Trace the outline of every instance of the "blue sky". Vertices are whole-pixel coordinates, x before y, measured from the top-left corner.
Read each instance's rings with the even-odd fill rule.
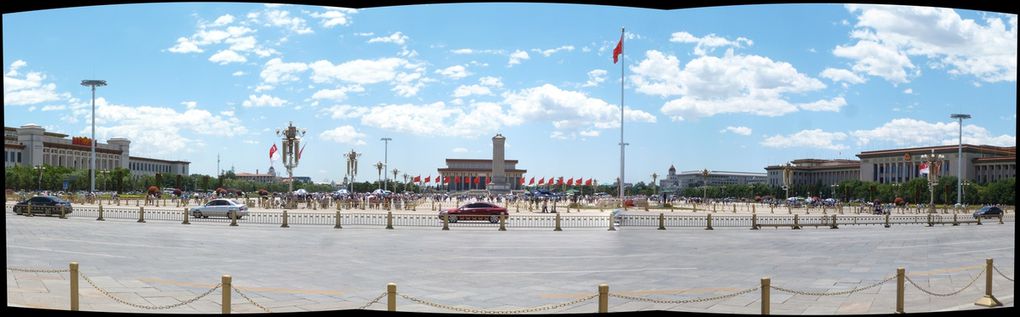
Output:
[[[672,163],[681,171],[700,169],[764,172],[763,167],[801,158],[854,158],[859,151],[956,143],[957,126],[950,113],[970,113],[974,118],[964,122],[964,143],[1015,146],[1017,15],[988,12],[901,6],[809,5],[754,5],[668,10],[569,4],[441,4],[352,9],[313,6],[224,3],[156,3],[41,10],[3,15],[4,126],[38,124],[56,132],[89,136],[89,89],[78,84],[84,79],[105,79],[110,85],[97,91],[97,138],[126,137],[132,140],[132,155],[191,161],[191,173],[215,174],[217,153],[222,156],[222,168],[244,172],[265,171],[269,167],[268,150],[278,139],[273,132],[290,121],[307,130],[305,155],[296,172],[318,182],[343,179],[343,153],[353,149],[362,153],[359,179],[376,179],[370,164],[383,160],[383,137],[390,137],[389,166],[412,175],[436,175],[445,158],[490,158],[492,136],[500,132],[508,138],[507,158],[519,160],[528,177],[591,177],[610,184],[619,172],[619,115],[621,64],[612,63],[612,51],[625,25],[625,125],[627,182],[648,181],[653,172],[663,175]]]

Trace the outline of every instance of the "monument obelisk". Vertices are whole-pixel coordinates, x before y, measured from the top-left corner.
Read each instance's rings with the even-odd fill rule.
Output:
[[[496,193],[508,193],[510,189],[505,173],[505,144],[506,138],[500,134],[498,134],[492,138],[493,146],[492,169],[491,173],[492,177],[491,185],[490,183],[487,188],[489,192]]]

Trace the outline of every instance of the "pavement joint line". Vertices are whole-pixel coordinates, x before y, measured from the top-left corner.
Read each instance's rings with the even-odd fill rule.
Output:
[[[328,290],[311,290],[295,289],[266,287],[237,287],[235,279],[234,286],[242,291],[262,292],[273,293],[299,294],[318,295],[331,295],[342,296],[344,293],[340,291]],[[184,282],[172,280],[156,278],[143,278],[138,280],[142,282],[165,284],[170,285],[209,289],[217,284],[212,284],[188,282]]]
[[[8,244],[6,248],[11,248],[26,249],[31,250],[52,252],[65,253],[77,254],[98,256],[118,258],[130,258],[126,256],[121,256],[105,254],[96,253],[80,252],[72,251],[56,250],[45,248],[37,248],[24,246],[12,245]]]
[[[1012,249],[1016,248],[1011,246],[1011,247],[1000,248],[990,249],[985,249],[966,251],[943,253],[943,255],[949,255],[962,254],[973,253],[991,251],[995,251]]]

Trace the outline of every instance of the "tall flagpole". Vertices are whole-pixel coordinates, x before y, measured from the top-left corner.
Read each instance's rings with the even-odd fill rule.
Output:
[[[625,28],[621,26],[621,38],[620,42],[621,50],[621,61],[621,103],[620,107],[621,113],[621,127],[620,150],[620,157],[621,155],[620,166],[619,194],[622,209],[625,205],[624,196],[624,164],[625,160],[624,126],[624,73],[625,55],[623,45],[623,39],[625,32]]]

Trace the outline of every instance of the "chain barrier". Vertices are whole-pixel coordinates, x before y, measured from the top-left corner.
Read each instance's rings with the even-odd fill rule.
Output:
[[[59,273],[68,272],[71,270],[69,269],[38,269],[16,268],[7,268],[7,270],[18,272],[42,273]]]
[[[382,298],[386,296],[387,294],[388,293],[384,292],[383,293],[371,301],[364,305],[356,309],[361,310],[363,310],[372,305],[379,302]]]
[[[1014,279],[1012,278],[1007,277],[1005,274],[1000,271],[998,267],[993,265],[993,268],[999,275],[1008,280],[1011,282],[1014,282]]]
[[[675,300],[657,299],[642,297],[636,297],[610,293],[609,296],[624,299],[636,301],[649,302],[660,304],[683,304],[703,302],[732,298],[741,295],[757,291],[761,288],[759,287],[753,287],[755,288],[748,289],[734,293],[724,295],[709,297],[687,299]]]
[[[233,291],[238,293],[241,297],[250,303],[263,311],[267,313],[271,313],[271,311],[267,308],[257,303],[251,299],[242,292],[236,287],[232,285],[231,286],[231,287]]]
[[[221,287],[222,283],[219,283],[209,290],[198,296],[175,304],[171,304],[160,306],[150,306],[131,303],[114,296],[107,291],[98,286],[87,276],[83,273],[79,272],[80,276],[93,287],[99,291],[104,295],[120,303],[136,308],[154,310],[161,310],[174,308],[190,304],[210,294]]]
[[[941,297],[945,297],[952,296],[958,294],[964,290],[965,290],[974,284],[978,280],[980,276],[984,274],[984,270],[980,271],[972,281],[966,286],[954,292],[944,294],[936,293],[926,290],[922,288],[917,284],[908,276],[905,277],[907,281],[915,287],[923,292],[933,296]]]
[[[798,295],[813,296],[836,296],[852,294],[858,292],[870,289],[886,283],[896,278],[896,276],[894,275],[883,280],[865,287],[861,288],[855,286],[855,287],[849,290],[836,292],[814,292],[798,291],[779,287],[775,286],[770,286],[770,288],[780,291],[784,292]]]
[[[437,308],[473,314],[501,314],[505,315],[530,313],[556,309],[577,305],[583,302],[597,298],[600,295],[596,294],[569,302],[559,304],[538,306],[512,310],[489,310],[469,308],[463,308],[429,302],[424,300],[401,294],[397,294],[405,299],[425,305]]]

